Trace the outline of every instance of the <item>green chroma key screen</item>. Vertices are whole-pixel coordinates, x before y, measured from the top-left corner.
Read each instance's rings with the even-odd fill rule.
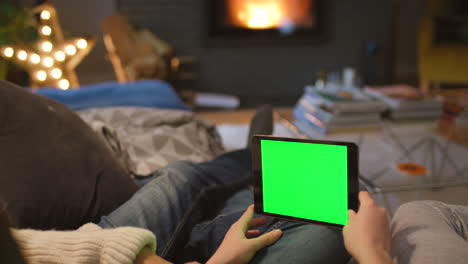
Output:
[[[261,154],[263,205],[264,212],[342,225],[346,225],[348,220],[348,202],[347,169],[347,146],[270,140],[260,140]]]

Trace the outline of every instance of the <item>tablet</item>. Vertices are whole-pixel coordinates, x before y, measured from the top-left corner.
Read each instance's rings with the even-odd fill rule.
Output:
[[[348,223],[348,208],[357,211],[358,203],[358,147],[353,143],[287,138],[257,135],[252,138],[252,157],[255,209],[256,213],[295,221],[319,224],[341,228]]]

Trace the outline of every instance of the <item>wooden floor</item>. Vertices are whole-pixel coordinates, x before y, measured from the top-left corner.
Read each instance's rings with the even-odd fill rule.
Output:
[[[205,111],[197,112],[197,116],[210,121],[217,125],[226,124],[235,124],[242,125],[249,124],[251,119],[255,113],[255,109],[240,109],[236,110],[212,111]],[[455,128],[455,132],[452,128],[447,129],[442,126],[439,132],[443,135],[451,137],[454,142],[467,146],[468,146],[468,126],[459,127]],[[273,110],[287,120],[292,120],[292,108],[276,108]],[[451,132],[447,132],[448,129]]]
[[[251,119],[255,113],[255,109],[242,109],[238,110],[213,111],[204,111],[195,113],[197,116],[210,121],[217,125],[222,124],[249,124]],[[291,121],[292,115],[292,108],[275,108],[274,111],[278,113],[283,117]]]

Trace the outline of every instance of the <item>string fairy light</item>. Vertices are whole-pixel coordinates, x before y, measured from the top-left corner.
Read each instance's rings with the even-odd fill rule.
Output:
[[[66,79],[61,79],[59,82],[59,88],[65,90],[67,90],[69,88],[70,84],[68,80]]]
[[[51,35],[52,31],[52,29],[48,26],[43,26],[41,29],[41,33],[44,35],[48,36]]]
[[[41,58],[37,53],[36,55],[35,53],[31,55],[30,58],[31,63],[36,64],[40,63],[41,59]]]
[[[47,78],[47,73],[45,71],[41,70],[37,72],[35,78],[36,76],[37,80],[41,81],[41,82],[46,80]]]
[[[84,39],[79,39],[76,44],[76,46],[80,49],[85,49],[87,46],[88,45],[86,40]]]
[[[45,57],[43,61],[43,65],[48,68],[52,67],[54,64],[54,60],[50,57]]]
[[[51,70],[51,75],[54,79],[58,79],[62,77],[62,71],[60,69],[56,68],[55,68]]]
[[[66,56],[64,52],[62,51],[57,51],[54,56],[57,61],[61,61],[60,62],[65,60]]]
[[[3,55],[8,58],[10,58],[14,55],[14,51],[13,48],[9,47],[5,47],[3,50]]]
[[[28,55],[26,51],[22,50],[20,50],[17,54],[17,58],[22,61],[25,61],[27,59]]]
[[[53,48],[53,44],[49,41],[44,41],[42,42],[40,48],[41,46],[42,51],[47,52],[51,52]]]
[[[76,75],[75,68],[90,51],[94,46],[97,38],[79,37],[64,39],[55,8],[49,1],[38,6],[32,10],[31,16],[37,15],[39,39],[32,47],[8,45],[0,47],[0,56],[6,59],[11,60],[29,72],[32,88],[47,86],[54,87],[65,90],[71,87],[76,88],[80,86]]]
[[[43,10],[40,14],[41,19],[45,20],[49,20],[51,16],[51,13],[47,10]]]
[[[65,52],[66,54],[71,56],[75,55],[77,51],[76,47],[72,44],[70,44],[65,47]]]

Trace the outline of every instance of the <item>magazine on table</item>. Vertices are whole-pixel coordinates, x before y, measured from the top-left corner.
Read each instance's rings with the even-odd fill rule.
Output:
[[[422,92],[418,88],[407,85],[392,85],[390,86],[371,86],[365,87],[364,91],[371,96],[382,101],[387,104],[389,108],[393,110],[398,109],[403,110],[413,110],[417,109],[421,110],[426,109],[442,109],[442,101],[440,97],[428,97],[424,96]]]
[[[295,108],[293,112],[294,119],[295,119],[293,123],[297,126],[300,131],[310,136],[314,133],[327,134],[338,132],[351,131],[357,128],[360,129],[367,128],[377,128],[381,126],[381,122],[379,118],[372,120],[362,121],[358,122],[338,123],[329,123],[324,122],[318,118],[313,114],[309,112],[303,107],[298,104]]]
[[[337,114],[333,113],[331,109],[325,105],[319,105],[311,103],[308,95],[304,95],[304,96],[300,98],[296,106],[296,107],[301,109],[313,115],[318,119],[324,123],[328,125],[350,124],[376,122],[380,121],[380,112],[371,112],[370,113],[364,112],[344,112]]]
[[[322,89],[318,89],[312,86],[306,86],[304,94],[308,96],[308,100],[313,104],[317,104],[327,106],[333,113],[338,114],[346,112],[381,112],[387,109],[387,106],[382,102],[355,88],[343,88],[329,87]]]

